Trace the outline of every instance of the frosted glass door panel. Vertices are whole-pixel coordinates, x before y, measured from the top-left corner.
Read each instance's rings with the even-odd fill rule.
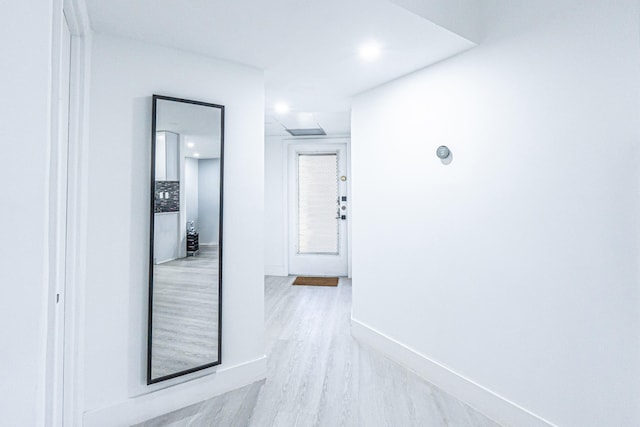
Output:
[[[337,154],[299,154],[298,162],[298,253],[327,253],[334,254],[338,253],[339,227],[337,216],[338,208],[338,175]]]

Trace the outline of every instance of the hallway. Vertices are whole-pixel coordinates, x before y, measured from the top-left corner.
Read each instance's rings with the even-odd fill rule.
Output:
[[[260,426],[354,426],[456,426],[485,427],[498,425],[471,408],[434,387],[411,372],[355,341],[350,334],[351,280],[341,279],[338,288],[324,287],[290,286],[294,278],[267,276],[265,282],[265,311],[268,364],[267,379],[209,400],[146,422],[139,425],[143,427],[160,426]]]

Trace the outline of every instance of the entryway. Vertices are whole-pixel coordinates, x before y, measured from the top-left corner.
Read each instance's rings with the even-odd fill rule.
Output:
[[[288,275],[327,276],[348,276],[348,224],[350,219],[349,204],[348,165],[348,148],[346,142],[327,142],[319,140],[290,143],[287,150],[288,185]]]

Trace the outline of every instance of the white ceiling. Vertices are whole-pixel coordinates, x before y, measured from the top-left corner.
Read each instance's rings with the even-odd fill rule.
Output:
[[[470,48],[474,43],[388,0],[137,0],[87,0],[92,26],[96,32],[108,33],[179,48],[260,68],[265,70],[267,122],[276,102],[287,102],[293,112],[332,113],[349,111],[351,96]],[[371,40],[382,46],[382,55],[377,61],[365,62],[358,57],[358,47]],[[339,126],[344,120],[333,121],[331,115],[325,117],[327,127]]]
[[[157,104],[156,117],[156,130],[173,132],[181,135],[186,144],[192,143],[193,147],[186,147],[186,157],[196,157],[195,153],[199,154],[200,159],[220,157],[221,139],[221,110],[214,107],[159,99]]]
[[[284,128],[295,129],[323,128],[327,135],[338,136],[346,136],[350,135],[350,111],[342,112],[292,112],[281,115],[268,113],[265,117],[265,136],[291,136]]]

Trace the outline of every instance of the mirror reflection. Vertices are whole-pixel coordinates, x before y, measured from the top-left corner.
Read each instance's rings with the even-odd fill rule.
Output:
[[[152,193],[148,375],[147,379],[149,384],[220,364],[220,318],[221,244],[223,114],[225,108],[218,105],[154,95]]]

